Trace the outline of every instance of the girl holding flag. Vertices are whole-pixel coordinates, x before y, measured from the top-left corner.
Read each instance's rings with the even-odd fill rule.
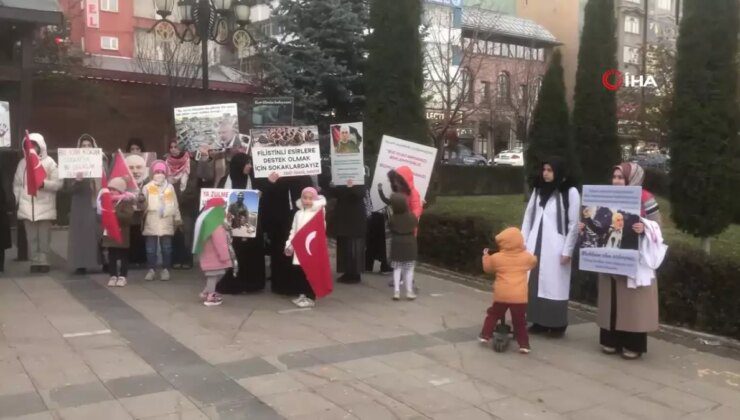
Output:
[[[133,220],[135,210],[134,205],[136,198],[134,194],[126,191],[128,182],[120,176],[109,180],[107,187],[102,189],[98,197],[98,211],[101,215],[103,230],[102,246],[108,250],[108,271],[110,276],[108,284],[109,287],[123,287],[128,283],[126,278],[128,271],[130,236],[130,226]]]
[[[206,279],[206,285],[200,296],[205,306],[216,306],[222,304],[222,297],[216,291],[216,286],[219,280],[229,268],[233,267],[232,256],[229,243],[229,236],[224,226],[226,202],[221,198],[211,198],[205,205],[195,224],[195,236],[193,244],[193,254],[199,255],[199,262]]]

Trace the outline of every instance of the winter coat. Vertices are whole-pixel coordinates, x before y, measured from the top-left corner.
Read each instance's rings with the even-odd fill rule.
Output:
[[[226,232],[223,226],[218,226],[204,244],[201,252],[199,258],[200,267],[203,272],[222,270],[227,269],[232,267],[232,262],[229,250],[228,239]]]
[[[297,232],[314,217],[317,213],[323,209],[326,204],[326,200],[323,196],[319,196],[314,200],[312,208],[304,209],[300,199],[296,200],[296,205],[299,210],[294,215],[291,229],[287,240],[285,244],[285,249],[292,249],[291,242]],[[293,265],[300,265],[297,257],[295,253],[293,253]]]
[[[192,174],[187,177],[185,188],[183,189],[181,184],[183,180],[182,178],[171,184],[175,190],[177,197],[178,206],[180,210],[181,214],[196,217],[199,212],[200,196],[200,179]],[[197,167],[197,162],[191,159],[191,168]]]
[[[141,189],[145,199],[144,223],[143,236],[169,236],[174,235],[176,225],[181,224],[181,217],[175,191],[173,186],[167,182],[161,187],[157,186],[152,180]],[[160,208],[161,200],[164,200],[164,205],[160,214]]]
[[[408,209],[408,199],[405,194],[399,193],[393,193],[390,198],[391,205],[393,212],[389,221],[389,227],[391,234],[391,243],[390,260],[398,262],[416,261],[418,253],[416,237],[414,233],[418,224],[418,220]]]
[[[397,174],[401,176],[407,185],[410,191],[410,193],[407,198],[408,202],[408,207],[411,213],[419,220],[423,212],[423,206],[420,195],[414,184],[414,174],[408,166],[401,166],[395,170]]]
[[[134,199],[129,199],[127,200],[122,200],[115,204],[115,212],[121,232],[122,241],[121,243],[117,242],[111,238],[104,232],[102,240],[102,247],[111,248],[119,248],[126,249],[130,247],[130,228],[134,218]]]
[[[494,302],[511,303],[528,303],[528,279],[529,271],[537,265],[537,258],[526,250],[520,229],[514,228],[506,228],[494,238],[500,251],[492,255],[485,255],[481,258],[484,273],[495,274],[493,286]]]
[[[12,189],[7,175],[5,171],[0,171],[0,252],[1,252],[12,247],[11,228],[11,217],[9,213],[14,210],[15,200],[12,194]]]
[[[57,164],[47,153],[47,147],[45,142],[42,137],[38,136],[35,141],[39,146],[40,150],[39,157],[42,165],[46,172],[46,177],[41,188],[37,192],[36,197],[32,197],[27,192],[26,181],[26,162],[25,158],[21,159],[18,165],[15,173],[13,185],[14,189],[14,194],[18,202],[18,211],[17,216],[19,220],[39,221],[44,220],[56,220],[57,216],[56,201],[56,192],[62,188],[63,181],[58,178]]]
[[[561,265],[561,256],[572,257],[578,235],[578,229],[577,225],[579,218],[580,196],[576,188],[569,188],[567,192],[568,196],[567,225],[565,221],[566,211],[561,191],[556,191],[550,196],[544,208],[540,204],[540,197],[537,190],[533,192],[527,206],[521,230],[525,240],[527,251],[538,256],[540,268],[539,272],[537,296],[541,298],[561,301],[569,299],[571,271],[571,264]],[[535,252],[541,227],[541,247],[539,255]]]
[[[366,224],[367,226],[364,200],[366,188],[362,185],[357,185],[352,187],[342,186],[338,186],[331,188],[331,196],[338,198],[333,212],[334,232],[337,237],[344,237],[361,238],[365,236]]]

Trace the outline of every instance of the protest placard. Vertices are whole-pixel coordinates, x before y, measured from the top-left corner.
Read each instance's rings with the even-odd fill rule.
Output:
[[[414,184],[422,199],[425,197],[433,171],[437,150],[436,148],[419,144],[385,135],[383,137],[373,177],[371,192],[371,196],[374,212],[387,206],[381,200],[376,186],[381,183],[385,195],[390,197],[391,191],[390,184],[387,175],[389,171],[402,166],[408,166],[414,174]]]
[[[11,137],[10,114],[10,107],[8,102],[4,101],[0,101],[0,147],[11,147]]]
[[[636,273],[639,260],[639,236],[633,229],[634,224],[640,222],[641,197],[642,191],[641,187],[622,186],[584,185],[581,212],[581,222],[585,225],[580,234],[580,240],[581,244],[579,266],[580,270],[634,277]]]
[[[231,235],[234,237],[241,237],[252,238],[256,237],[258,219],[259,199],[259,191],[255,190],[239,189],[227,189],[205,188],[201,190],[199,209],[202,208],[209,199],[218,197],[223,199],[227,203],[226,212],[226,218],[225,222],[231,227]]]
[[[252,112],[252,124],[257,127],[262,126],[289,126],[293,124],[293,118],[294,100],[290,97],[268,97],[264,98],[255,98],[253,103]]]
[[[102,162],[103,158],[102,149],[98,148],[58,148],[58,172],[59,178],[76,178],[79,174],[84,178],[101,178],[103,171]]]
[[[359,185],[364,184],[364,174],[363,133],[363,125],[360,121],[356,123],[349,123],[332,125],[330,128],[331,139],[330,143],[331,159],[331,168],[332,180],[335,185],[345,185],[350,178],[353,183]]]
[[[174,108],[174,114],[175,128],[178,142],[185,149],[192,152],[203,150],[222,150],[226,148],[230,148],[239,135],[238,118],[238,110],[236,102],[235,103],[219,104]]]
[[[318,130],[316,126],[300,126],[296,127],[278,127],[251,129],[252,144],[251,148],[255,174],[256,178],[265,178],[275,172],[282,177],[290,176],[317,175],[321,173],[321,158],[319,145]]]

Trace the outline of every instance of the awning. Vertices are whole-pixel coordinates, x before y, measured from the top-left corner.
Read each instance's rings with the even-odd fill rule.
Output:
[[[61,25],[63,20],[63,15],[56,0],[0,0],[0,20],[6,20],[47,25]]]

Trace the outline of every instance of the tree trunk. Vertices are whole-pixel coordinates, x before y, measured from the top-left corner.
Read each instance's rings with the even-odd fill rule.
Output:
[[[711,247],[711,239],[708,237],[703,237],[705,238],[701,238],[701,247],[705,254],[710,255]]]

